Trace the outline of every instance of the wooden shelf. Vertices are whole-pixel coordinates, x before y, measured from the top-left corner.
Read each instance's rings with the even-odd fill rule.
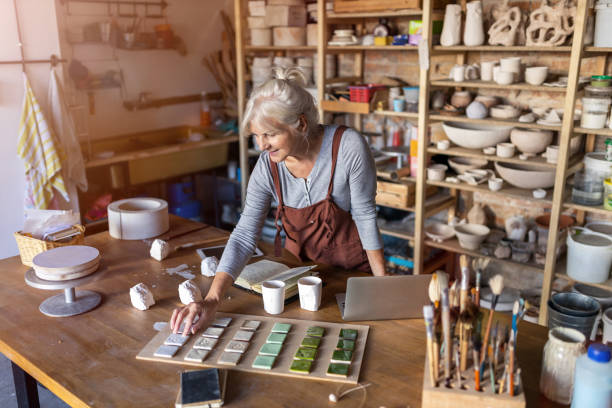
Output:
[[[474,257],[481,257],[500,262],[540,272],[543,272],[544,266],[533,263],[523,263],[511,260],[512,259],[501,259],[494,257],[484,255],[476,250],[469,250],[461,247],[456,237],[442,242],[438,242],[428,239],[424,240],[427,246],[441,249]]]
[[[608,128],[594,129],[590,129],[578,127],[575,127],[574,130],[575,133],[584,134],[592,134],[597,135],[608,136],[612,137],[612,129]]]
[[[419,16],[423,13],[421,9],[404,9],[402,10],[391,10],[376,12],[356,12],[338,13],[331,11],[326,13],[326,17],[329,19],[341,19],[364,18],[371,18],[392,17],[415,16]]]
[[[540,156],[531,157],[527,160],[520,160],[517,155],[511,158],[502,158],[495,155],[486,155],[479,150],[460,147],[452,147],[445,150],[441,150],[434,147],[428,147],[427,152],[431,154],[438,154],[450,156],[467,157],[472,158],[485,159],[489,161],[494,161],[518,164],[526,164],[543,167],[549,169],[556,169],[556,163],[548,163],[545,159]]]
[[[417,51],[419,47],[412,45],[387,45],[383,46],[373,45],[347,45],[345,46],[328,46],[327,49],[330,53],[334,53],[350,51],[366,51],[370,50],[379,51]]]
[[[330,112],[347,113],[366,114],[370,113],[370,104],[368,103],[355,102],[345,101],[332,101],[326,100],[320,102],[321,108],[326,111]]]
[[[461,183],[451,183],[443,181],[435,181],[427,180],[426,184],[430,185],[452,189],[456,189],[465,191],[478,192],[501,195],[522,200],[531,200],[540,202],[544,202],[550,205],[552,204],[552,190],[547,188],[547,196],[543,199],[538,199],[534,198],[530,189],[522,189],[511,186],[506,182],[504,180],[504,185],[500,191],[490,191],[486,182],[475,186],[460,182]]]
[[[554,272],[555,277],[563,279],[567,281],[572,284],[577,283],[581,283],[589,286],[596,287],[607,290],[612,290],[612,279],[608,279],[608,280],[602,283],[589,283],[585,282],[577,281],[573,279],[567,275],[566,266],[566,262],[560,263],[555,267],[555,274]],[[561,256],[565,259],[565,254]]]
[[[281,51],[279,52],[290,51],[311,51],[316,52],[317,48],[316,46],[259,46],[245,45],[245,51],[250,52]]]
[[[385,228],[383,227],[379,227],[379,230],[381,234],[391,236],[402,239],[412,242],[414,241],[414,237],[408,234],[409,233],[402,232],[398,230]]]
[[[555,47],[537,46],[492,46],[488,45],[476,46],[467,46],[463,45],[451,46],[443,46],[439,45],[437,46],[433,46],[433,50],[437,52],[450,52],[459,51],[463,52],[470,51],[503,52],[551,52],[568,53],[572,50],[570,46],[559,46]]]
[[[608,210],[601,206],[590,206],[582,205],[566,201],[563,205],[564,208],[579,211],[589,212],[590,213],[603,215],[612,218],[612,210]],[[571,199],[571,192],[568,198]]]
[[[608,53],[612,52],[612,47],[600,47],[588,46],[584,48],[584,51],[590,53]]]
[[[436,114],[432,114],[428,117],[433,120],[437,120],[447,122],[453,122],[472,123],[519,127],[523,128],[548,130],[559,131],[561,130],[561,126],[547,125],[543,125],[535,123],[524,123],[514,119],[497,119],[493,118],[477,119],[472,119],[465,116],[453,116]]]
[[[398,112],[386,110],[374,110],[372,113],[376,115],[387,116],[400,117],[412,119],[418,119],[418,113],[416,112]]]
[[[428,216],[435,214],[443,210],[452,206],[455,202],[455,198],[446,194],[436,193],[426,199],[425,204],[427,217]],[[376,203],[377,206],[385,207],[410,212],[414,212],[415,210],[414,206],[397,206],[393,205],[383,204]]]
[[[492,89],[517,90],[543,92],[551,92],[566,93],[567,88],[547,86],[542,85],[538,86],[532,85],[525,83],[516,83],[508,85],[500,85],[492,81],[469,81],[457,82],[446,79],[444,80],[433,80],[429,83],[434,86],[453,87],[473,88]]]

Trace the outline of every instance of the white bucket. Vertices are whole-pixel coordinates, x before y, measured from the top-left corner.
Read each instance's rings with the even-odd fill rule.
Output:
[[[606,235],[598,233],[579,227],[572,227],[567,238],[568,249],[567,254],[567,272],[568,276],[575,280],[588,283],[601,283],[606,281],[610,274],[610,269],[612,265],[612,239]]]
[[[611,239],[612,237],[612,222],[604,221],[595,221],[585,224],[585,228],[591,231],[606,235],[608,235]]]
[[[601,180],[601,183],[605,179],[612,176],[612,162],[605,160],[605,152],[591,152],[585,154],[584,161],[585,171],[591,175]]]
[[[603,1],[599,0],[595,7],[596,13],[596,17],[594,35],[594,47],[612,47],[612,2],[608,1]]]

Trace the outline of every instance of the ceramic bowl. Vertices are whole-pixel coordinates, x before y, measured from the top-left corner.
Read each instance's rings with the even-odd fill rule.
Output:
[[[612,307],[612,292],[598,287],[594,287],[587,284],[575,283],[572,289],[573,292],[579,293],[590,297],[596,300],[601,304],[602,310]]]
[[[494,146],[498,143],[508,141],[512,127],[506,126],[496,126],[454,122],[444,122],[442,126],[448,138],[458,146],[473,149],[479,149]]]
[[[438,141],[436,145],[437,149],[442,150],[446,150],[450,148],[450,141],[448,140],[440,140],[442,141]]]
[[[427,168],[427,178],[428,180],[439,181],[444,180],[446,171],[449,168],[445,165],[441,164],[433,164]]]
[[[472,158],[462,157],[453,157],[448,159],[449,166],[459,174],[463,174],[465,171],[475,169],[481,168],[487,165],[488,161],[485,159]]]
[[[488,186],[491,191],[498,191],[502,188],[503,184],[503,179],[494,177],[495,178],[490,178],[488,181]]]
[[[434,241],[439,242],[452,238],[455,234],[454,228],[446,224],[440,223],[432,223],[424,227],[426,236]]]
[[[496,154],[498,157],[505,158],[510,158],[514,156],[515,152],[515,145],[511,143],[498,143],[496,147]]]
[[[497,105],[498,103],[498,98],[494,96],[482,95],[480,95],[475,98],[475,101],[477,101],[481,103],[486,107],[490,109],[492,107]]]
[[[523,153],[537,154],[543,152],[552,143],[553,137],[553,132],[548,130],[547,130],[516,128],[510,132],[510,138],[513,144],[516,145],[517,149]]]
[[[487,147],[483,149],[483,153],[487,155],[495,155],[496,153],[496,148],[494,147]]]
[[[555,177],[555,170],[542,170],[542,167],[525,164],[504,163],[496,162],[495,164],[495,168],[500,177],[513,186],[526,189],[549,188],[554,185]]]
[[[515,74],[514,72],[506,71],[499,71],[497,75],[496,80],[497,84],[502,85],[509,85],[513,83],[514,81]]]
[[[477,224],[462,224],[455,226],[455,233],[458,238],[460,246],[465,249],[472,250],[477,250],[482,242],[486,239],[490,232],[489,228],[483,225]]]
[[[472,100],[472,97],[469,91],[458,91],[454,92],[452,96],[450,101],[452,106],[456,107],[457,108],[464,108],[468,106]]]
[[[498,105],[491,107],[489,112],[491,117],[499,119],[513,119],[519,117],[520,113],[520,110],[511,105]]]
[[[578,293],[564,292],[562,293],[557,293],[551,296],[551,301],[557,310],[565,314],[575,316],[591,316],[600,312],[601,306],[596,300],[588,296]]]
[[[545,82],[548,75],[548,67],[544,66],[540,66],[538,67],[530,67],[525,69],[525,80],[528,84],[535,85],[540,85]]]

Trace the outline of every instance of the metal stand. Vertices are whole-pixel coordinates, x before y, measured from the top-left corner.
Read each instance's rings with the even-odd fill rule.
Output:
[[[81,278],[63,281],[51,281],[39,279],[32,268],[25,273],[25,280],[27,284],[33,287],[45,290],[52,290],[63,289],[64,293],[53,296],[42,302],[38,309],[44,314],[53,317],[65,317],[72,316],[84,313],[93,309],[101,302],[101,295],[95,292],[86,290],[76,292],[75,287],[85,284],[92,280],[93,275],[89,275],[85,277]]]

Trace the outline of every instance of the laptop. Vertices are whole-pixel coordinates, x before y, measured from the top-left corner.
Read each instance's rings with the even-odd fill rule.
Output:
[[[343,320],[348,321],[377,320],[422,318],[423,306],[429,304],[428,287],[432,275],[400,275],[402,276],[362,277],[352,277],[348,279],[346,293],[337,293],[336,297]]]

